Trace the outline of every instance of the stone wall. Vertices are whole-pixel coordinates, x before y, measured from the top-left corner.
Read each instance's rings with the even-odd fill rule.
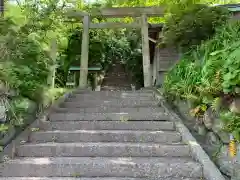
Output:
[[[174,104],[175,109],[182,118],[185,124],[211,158],[216,164],[219,168],[221,172],[225,175],[227,179],[236,180],[240,180],[240,173],[235,170],[240,168],[240,153],[237,153],[237,155],[234,159],[230,157],[228,149],[229,151],[230,134],[229,134],[223,130],[224,126],[222,122],[219,118],[219,113],[209,108],[201,118],[195,118],[190,115],[191,104],[185,101],[175,101]],[[238,100],[234,100],[230,107],[231,110],[236,112],[236,111],[240,112],[240,99]],[[238,152],[240,152],[240,147],[238,144]]]
[[[54,101],[54,98],[57,98],[63,94],[65,92],[60,92],[50,93],[51,88],[48,93],[47,88],[46,90],[43,94],[42,102],[37,104],[37,103],[27,98],[20,96],[17,92],[10,89],[10,88],[6,87],[6,85],[0,81],[0,125],[5,125],[4,127],[8,126],[8,129],[3,131],[1,128],[0,133],[0,149],[8,144],[14,139],[26,128],[35,121],[39,114],[41,114],[45,111],[51,106]],[[21,107],[19,106],[19,111],[15,110],[13,106],[14,102],[21,102]],[[14,111],[14,115],[12,116],[8,116],[13,113],[11,112]],[[11,117],[16,116],[13,118]]]
[[[10,90],[9,89],[5,87],[3,83],[0,83],[0,124],[3,125],[3,124],[7,126],[9,130],[5,131],[0,130],[0,144],[1,148],[2,146],[4,147],[14,139],[22,130],[24,128],[33,122],[36,117],[36,113],[38,109],[38,107],[36,103],[32,101],[25,98],[20,99],[18,94],[14,91]],[[11,102],[14,100],[18,100],[17,99],[21,101],[25,105],[26,111],[24,115],[26,115],[23,121],[21,120],[18,121],[22,123],[20,124],[16,123],[18,122],[9,118],[9,112],[12,113],[11,111],[14,111],[11,106]],[[14,124],[18,124],[18,125],[14,125]]]

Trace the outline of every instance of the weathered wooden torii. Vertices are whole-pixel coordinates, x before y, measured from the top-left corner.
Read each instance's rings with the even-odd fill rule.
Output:
[[[141,28],[142,40],[142,47],[143,63],[144,83],[144,87],[151,87],[151,82],[152,76],[150,72],[150,59],[149,48],[148,25],[148,17],[164,16],[164,11],[162,7],[121,7],[117,8],[105,8],[94,10],[90,14],[85,12],[72,10],[67,12],[67,17],[77,19],[82,19],[83,21],[82,47],[81,50],[81,64],[80,79],[79,88],[87,88],[88,64],[89,42],[89,29],[91,28],[95,29],[100,28]],[[109,18],[115,18],[134,17],[139,20],[132,23],[116,23],[112,22],[96,23],[91,23],[91,18],[98,16]]]

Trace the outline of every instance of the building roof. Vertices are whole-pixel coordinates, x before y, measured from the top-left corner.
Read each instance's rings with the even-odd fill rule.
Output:
[[[240,11],[240,3],[235,3],[237,4],[230,4],[216,5],[214,6],[220,6],[228,8],[228,10],[232,12],[236,12]]]

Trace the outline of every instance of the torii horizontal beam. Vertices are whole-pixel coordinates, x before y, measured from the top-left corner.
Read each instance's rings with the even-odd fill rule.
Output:
[[[90,29],[108,29],[125,28],[141,28],[141,22],[134,22],[130,23],[120,22],[101,22],[99,23],[90,23],[89,26]],[[149,24],[149,32],[154,32],[159,30],[157,28],[161,29],[162,25],[163,24]],[[67,22],[74,23],[78,23],[80,22],[75,20],[73,21],[64,21]],[[83,24],[80,24],[80,27],[83,27]]]
[[[86,12],[81,11],[77,10],[70,9],[72,10],[67,10],[69,11],[65,12],[65,16],[66,14],[67,18],[77,19],[81,19],[85,16],[89,16],[91,15]]]
[[[164,14],[164,8],[162,7],[151,6],[147,7],[124,7],[110,8],[94,9],[89,13],[88,13],[81,11],[76,11],[72,10],[67,13],[69,17],[81,18],[82,17],[88,15],[92,17],[94,17],[99,16],[112,18],[116,17],[139,17],[143,14],[144,14],[149,17],[159,16],[163,16]]]
[[[164,15],[164,11],[162,7],[120,7],[118,8],[105,8],[97,10],[91,12],[91,16],[96,16],[113,17],[138,17],[144,14],[149,17],[152,16],[162,16]]]
[[[105,29],[109,28],[113,29],[118,28],[141,28],[141,24],[135,22],[131,23],[115,22],[103,22],[101,23],[90,23],[90,28],[93,29]]]

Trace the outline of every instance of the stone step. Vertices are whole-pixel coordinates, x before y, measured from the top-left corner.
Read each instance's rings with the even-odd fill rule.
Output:
[[[133,142],[148,143],[152,142],[157,143],[163,143],[168,144],[173,143],[177,143],[181,141],[181,136],[178,132],[172,131],[143,131],[121,130],[83,130],[65,131],[57,130],[55,131],[44,131],[32,132],[32,133],[30,137],[30,142],[34,143],[37,142],[39,143],[44,142],[57,142],[61,143],[66,142]]]
[[[109,177],[130,177],[139,178],[137,177],[146,178],[157,179],[160,177],[164,178],[169,177],[176,177],[174,178],[187,177],[198,178],[202,177],[202,169],[201,165],[193,161],[189,158],[155,158],[157,157],[149,158],[133,158],[129,157],[119,158],[95,157],[97,158],[89,157],[45,157],[43,158],[19,158],[14,160],[10,160],[1,165],[1,176],[10,177],[26,177],[28,176],[33,177],[37,176],[42,177]]]
[[[84,98],[80,97],[82,98],[67,98],[64,103],[79,103],[77,104],[88,103],[105,104],[117,104],[115,103],[124,104],[138,104],[142,103],[143,104],[148,103],[146,104],[151,103],[158,104],[158,100],[157,102],[154,98],[149,97],[144,99],[136,98],[118,98],[120,99],[112,98],[105,99],[99,98]]]
[[[127,87],[131,86],[131,83],[129,83],[119,78],[117,79],[113,78],[111,79],[109,78],[108,80],[104,82],[103,80],[102,86],[103,85],[107,86],[106,85],[121,86],[126,86]]]
[[[111,73],[107,73],[104,77],[104,79],[109,77],[114,78],[124,78],[125,81],[128,80],[128,74],[126,73],[120,73],[116,72],[118,73],[114,72],[109,72]]]
[[[152,101],[138,102],[136,101],[135,103],[131,102],[122,101],[124,102],[118,101],[113,102],[105,101],[94,101],[90,102],[86,101],[88,102],[65,102],[60,104],[59,107],[68,108],[80,108],[97,107],[131,107],[149,107],[149,108],[153,107],[157,107],[159,103],[155,101],[156,102]]]
[[[79,101],[77,102],[88,101],[94,101],[92,100],[101,101],[99,100],[104,101],[127,101],[125,100],[132,101],[155,101],[157,100],[153,98],[155,97],[145,96],[147,97],[109,97],[109,98],[98,96],[100,97],[90,96],[77,96],[73,97],[70,97],[65,100],[66,102]]]
[[[129,83],[128,85],[120,83],[120,82],[115,82],[115,85],[114,83],[105,83],[103,82],[101,86],[101,90],[103,88],[111,88],[122,89],[120,88],[124,89],[121,91],[128,91],[132,90],[131,87],[131,86]],[[119,91],[117,92],[122,92],[120,91]],[[117,83],[117,86],[116,84]]]
[[[105,81],[105,83],[114,82],[115,79],[115,82],[119,82],[127,84],[129,82],[128,79],[127,75],[122,74],[124,75],[122,75],[116,76],[112,74],[108,74],[110,75],[105,76],[103,81]]]
[[[101,86],[101,88],[105,87],[109,87],[124,88],[129,88],[126,90],[131,90],[131,86],[132,85],[128,84],[123,83],[125,84],[118,82],[110,82],[106,83],[103,83]]]
[[[71,177],[3,177],[5,178],[0,178],[0,180],[146,180],[146,178],[137,178],[119,177],[99,177],[85,178],[75,177],[77,178]],[[201,179],[181,177],[182,178],[167,178],[163,177],[165,178],[158,178],[158,180],[203,180],[201,177]]]
[[[152,97],[153,95],[154,94],[150,91],[143,92],[139,91],[128,91],[124,92],[120,91],[121,92],[111,91],[85,91],[77,90],[72,93],[72,96],[77,95],[86,96],[103,97],[108,97],[106,98],[113,97],[150,97],[148,96]]]
[[[107,72],[106,75],[112,74],[113,75],[117,75],[115,76],[120,75],[125,75],[126,74],[127,76],[127,72],[122,69],[122,68],[121,66],[121,70],[118,66],[115,70]]]
[[[122,102],[116,103],[105,101],[95,101],[90,102],[65,102],[59,105],[59,107],[68,108],[81,108],[98,107],[115,107],[124,108],[131,107],[129,108],[138,107],[136,108],[143,107],[147,107],[151,108],[154,107],[158,107],[159,105],[159,103],[155,101],[141,103],[139,102],[134,103],[128,102]]]
[[[70,121],[68,120],[77,121],[94,121],[92,120],[99,121],[129,121],[138,120],[136,121],[144,120],[148,121],[155,120],[163,121],[168,120],[172,120],[170,116],[161,112],[149,114],[140,112],[137,113],[133,112],[125,113],[121,112],[119,113],[51,113],[49,116],[49,120],[52,121]]]
[[[122,75],[116,76],[112,74],[108,74],[110,75],[105,76],[103,80],[103,83],[115,82],[113,81],[118,82],[125,84],[131,84],[129,83],[130,81],[128,79],[127,75]]]
[[[173,122],[161,121],[158,122],[154,121],[142,121],[144,122],[138,121],[130,121],[126,122],[116,121],[102,121],[104,122],[96,121],[72,121],[54,122],[44,121],[46,122],[41,122],[40,127],[41,129],[46,130],[146,130],[151,130],[155,131],[164,130],[169,130],[167,131],[175,130],[174,124]]]
[[[56,112],[67,113],[65,112],[72,113],[78,113],[82,112],[89,113],[140,113],[138,112],[145,113],[154,113],[163,112],[165,111],[164,108],[160,107],[155,107],[149,108],[145,107],[135,108],[129,108],[111,107],[101,107],[83,108],[67,108],[53,107],[52,110],[52,112]]]
[[[133,98],[137,99],[142,98],[149,98],[147,97],[153,98],[153,95],[152,94],[140,96],[138,95],[130,95],[122,94],[124,95],[118,94],[120,95],[109,94],[111,95],[101,94],[94,95],[88,94],[79,94],[73,93],[68,96],[71,98],[85,98],[85,99],[89,98],[102,99],[106,100],[107,99],[123,99],[130,98],[134,99]],[[122,92],[120,91],[92,91],[95,92]]]
[[[131,90],[131,89],[130,85],[129,87],[123,87],[119,86],[121,87],[111,86],[109,86],[105,85],[107,86],[102,86],[101,89],[101,91],[116,91],[114,92],[119,91],[124,91]]]
[[[130,143],[77,143],[52,143],[30,144],[20,145],[17,149],[17,156],[22,157],[190,157],[190,149],[188,145],[178,144],[169,145],[159,144]]]

